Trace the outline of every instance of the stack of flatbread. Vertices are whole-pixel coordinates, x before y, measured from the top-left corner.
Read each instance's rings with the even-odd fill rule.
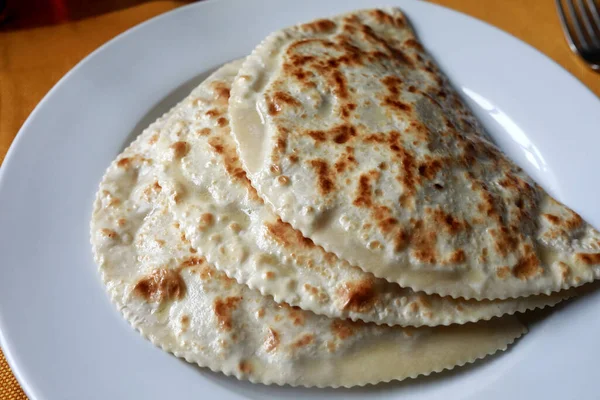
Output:
[[[428,374],[468,363],[506,348],[527,330],[514,314],[553,305],[574,294],[570,289],[600,277],[600,234],[574,212],[552,198],[492,143],[416,38],[404,15],[398,9],[364,10],[283,29],[267,37],[247,58],[222,66],[186,98],[144,131],[110,166],[101,183],[94,206],[91,228],[93,250],[109,295],[128,321],[153,343],[190,362],[253,382],[325,387],[365,385]]]

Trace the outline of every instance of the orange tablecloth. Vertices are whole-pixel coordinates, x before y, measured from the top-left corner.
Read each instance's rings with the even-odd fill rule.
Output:
[[[144,20],[182,5],[187,1],[154,1],[142,3],[142,0],[113,1],[117,8],[130,3],[130,7],[107,13],[105,9],[95,15],[87,16],[78,14],[76,22],[71,20],[68,7],[56,10],[57,18],[49,23],[35,23],[30,26],[16,28],[10,23],[0,30],[0,163],[4,157],[19,128],[35,106],[53,85],[82,58],[111,38]],[[571,54],[562,35],[553,0],[516,0],[492,1],[470,0],[430,0],[436,3],[461,11],[488,22],[514,35],[537,48],[566,68],[600,96],[600,75],[589,70],[578,58]],[[11,400],[26,399],[0,352],[0,399]],[[68,5],[70,1],[64,1],[63,5]]]

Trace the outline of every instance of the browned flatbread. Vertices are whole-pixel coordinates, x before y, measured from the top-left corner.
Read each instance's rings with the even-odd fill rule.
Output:
[[[482,129],[418,41],[399,9],[359,11],[288,28],[271,35],[247,58],[233,86],[229,109],[232,128],[246,172],[254,187],[278,216],[328,251],[378,277],[429,293],[479,299],[495,299],[547,293],[586,283],[600,277],[600,234],[566,206],[557,202],[487,139]]]

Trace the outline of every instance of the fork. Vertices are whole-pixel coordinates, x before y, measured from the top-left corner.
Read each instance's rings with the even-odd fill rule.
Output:
[[[558,11],[560,22],[569,46],[573,52],[582,58],[593,70],[600,71],[600,12],[595,0],[586,0],[584,5],[584,0],[555,0]],[[565,3],[566,7],[562,4]]]

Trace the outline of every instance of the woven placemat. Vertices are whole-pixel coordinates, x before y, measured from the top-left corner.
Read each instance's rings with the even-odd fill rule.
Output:
[[[21,388],[18,382],[14,376],[1,350],[0,351],[0,399],[5,400],[27,400],[27,397]]]

